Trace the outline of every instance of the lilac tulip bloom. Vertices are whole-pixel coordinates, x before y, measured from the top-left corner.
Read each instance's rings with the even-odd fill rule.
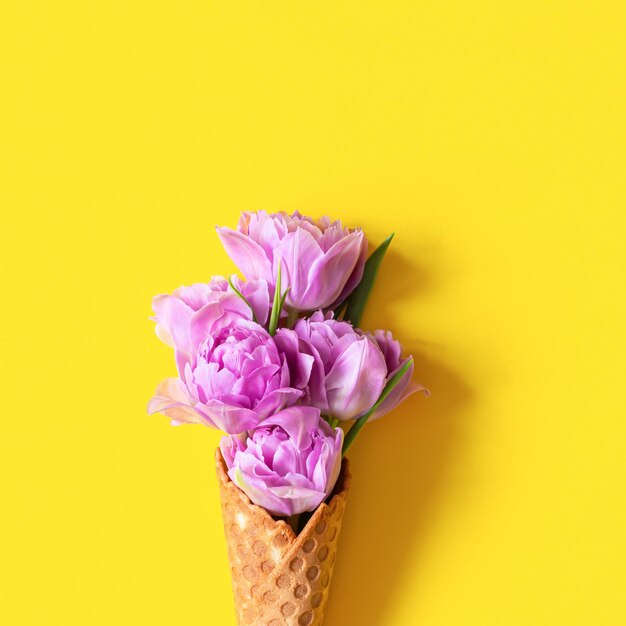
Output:
[[[367,242],[361,230],[344,228],[339,221],[332,222],[326,217],[316,221],[295,212],[291,215],[284,212],[269,214],[264,211],[253,213],[243,212],[236,230],[223,227],[216,230],[228,254],[247,279],[264,279],[274,287],[280,264],[282,289],[290,288],[285,304],[291,308],[303,311],[325,308],[338,303],[351,293],[361,280],[367,253]]]
[[[217,428],[231,434],[240,433],[256,426],[266,418],[298,400],[303,392],[292,387],[285,358],[279,354],[273,339],[263,327],[249,319],[250,309],[235,293],[229,293],[215,301],[211,301],[190,314],[173,315],[160,312],[162,322],[174,340],[179,377],[163,381],[148,406],[149,413],[161,412],[171,418],[173,424],[188,423],[200,423]]]
[[[231,480],[246,493],[252,502],[264,508],[273,516],[289,516],[316,509],[332,491],[340,471],[343,434],[341,428],[333,429],[321,418],[319,410],[311,407],[293,406],[282,411],[267,419],[243,441],[237,437],[223,437],[220,446]]]
[[[155,330],[158,337],[169,346],[175,348],[187,346],[189,323],[193,314],[209,303],[222,301],[234,311],[240,313],[242,317],[252,320],[254,316],[259,324],[264,325],[267,321],[270,308],[270,296],[267,283],[263,280],[241,281],[235,275],[232,280],[235,287],[242,293],[249,305],[235,295],[227,280],[220,276],[215,276],[208,284],[198,283],[176,289],[171,295],[167,294],[156,296],[153,300],[153,308],[155,315],[152,320],[156,322]]]
[[[411,364],[400,380],[391,392],[377,408],[369,419],[368,422],[379,418],[393,409],[412,394],[418,391],[422,392],[427,398],[430,394],[429,390],[411,380],[414,370],[414,366],[411,356],[404,359],[401,358],[402,348],[399,342],[394,339],[390,331],[376,330],[372,336],[380,348],[385,358],[388,373],[387,380],[391,379],[410,359]]]
[[[343,421],[357,418],[368,411],[379,398],[387,379],[388,371],[384,355],[374,339],[356,330],[347,322],[335,320],[329,315],[325,317],[321,311],[317,311],[310,318],[298,320],[293,330],[281,329],[275,337],[276,344],[289,365],[293,384],[304,392],[303,401],[317,407],[324,413]]]

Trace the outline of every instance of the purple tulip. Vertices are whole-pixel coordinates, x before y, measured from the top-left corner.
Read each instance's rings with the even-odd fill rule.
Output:
[[[222,301],[235,312],[239,312],[242,317],[252,320],[254,316],[259,324],[264,325],[268,317],[270,306],[270,296],[267,283],[263,280],[239,281],[238,277],[233,277],[233,284],[245,297],[250,307],[235,294],[225,278],[216,275],[208,284],[200,283],[178,288],[170,295],[158,295],[153,300],[153,309],[156,315],[152,318],[156,323],[155,331],[158,337],[172,348],[188,347],[188,335],[189,323],[193,314],[209,303]]]
[[[329,315],[325,317],[321,311],[317,311],[310,318],[298,320],[293,330],[280,329],[275,338],[276,343],[285,357],[290,369],[293,385],[304,392],[303,401],[320,409],[323,413],[342,420],[351,420],[357,418],[369,410],[379,398],[387,379],[387,367],[383,353],[374,339],[357,331],[347,322],[335,320]]]
[[[319,409],[303,406],[292,406],[267,419],[249,435],[245,442],[236,436],[224,437],[221,442],[221,449],[231,480],[245,492],[252,502],[264,508],[273,516],[289,516],[316,509],[332,491],[340,471],[343,434],[341,428],[333,429],[321,418]]]
[[[282,289],[290,288],[286,301],[287,306],[298,310],[307,311],[328,307],[342,301],[360,283],[367,254],[367,242],[361,230],[344,228],[339,221],[332,222],[326,217],[315,221],[296,212],[290,215],[284,212],[269,214],[264,211],[253,213],[243,212],[236,230],[223,227],[216,230],[228,254],[247,279],[264,279],[274,287],[280,263]]]
[[[367,422],[377,419],[390,411],[412,394],[418,391],[422,392],[427,398],[430,394],[429,390],[419,384],[415,383],[411,380],[414,369],[414,365],[411,356],[404,359],[401,358],[402,348],[399,342],[394,339],[390,331],[376,330],[372,336],[380,348],[384,356],[388,372],[387,380],[391,379],[410,359],[412,363],[397,384],[385,399],[377,408]]]
[[[235,293],[227,293],[220,298],[209,302],[196,311],[189,313],[170,300],[169,308],[158,305],[157,318],[174,340],[179,378],[163,381],[148,406],[149,413],[162,412],[173,420],[172,424],[187,423],[200,423],[217,428],[231,434],[240,433],[256,426],[263,420],[298,400],[303,392],[292,387],[285,358],[280,355],[273,339],[263,327],[249,319],[250,309]]]

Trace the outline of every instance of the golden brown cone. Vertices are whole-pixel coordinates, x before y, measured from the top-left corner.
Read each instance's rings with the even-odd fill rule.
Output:
[[[351,477],[348,460],[344,459],[338,480],[329,503],[323,503],[318,507],[305,527],[297,537],[287,522],[274,520],[265,509],[251,503],[248,497],[228,477],[225,463],[219,449],[215,453],[222,509],[238,626],[321,626],[336,555],[337,545]]]

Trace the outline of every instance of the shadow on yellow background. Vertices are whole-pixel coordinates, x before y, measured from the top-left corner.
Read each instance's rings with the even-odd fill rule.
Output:
[[[344,523],[326,619],[329,626],[352,623],[367,626],[382,626],[389,623],[388,616],[400,594],[412,594],[417,605],[420,600],[419,556],[422,546],[428,539],[431,524],[436,523],[438,498],[442,487],[441,480],[448,467],[462,451],[463,435],[468,426],[460,422],[474,395],[462,375],[423,352],[423,342],[404,343],[407,353],[413,354],[416,364],[415,379],[431,389],[431,398],[415,394],[383,419],[370,423],[360,434],[351,451],[353,481]],[[367,317],[393,329],[393,311],[403,306],[403,294],[412,291],[417,296],[430,285],[426,273],[404,256],[391,249],[379,274],[375,298],[370,303]],[[408,571],[412,572],[413,588],[402,585]],[[438,347],[430,344],[428,353],[437,355]]]
[[[419,556],[421,545],[427,541],[431,524],[435,522],[441,475],[449,462],[454,462],[454,454],[459,444],[458,407],[471,400],[470,393],[457,376],[431,360],[422,360],[433,395],[428,401],[420,397],[408,401],[406,406],[396,410],[385,424],[371,424],[351,454],[355,476],[337,561],[333,592],[330,597],[327,617],[329,625],[355,623],[371,626],[387,624],[386,617],[400,593],[411,593],[418,604],[420,595]],[[401,586],[408,568],[417,573],[415,588]]]

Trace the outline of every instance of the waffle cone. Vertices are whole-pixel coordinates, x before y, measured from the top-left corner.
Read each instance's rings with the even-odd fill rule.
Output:
[[[253,504],[249,499],[229,478],[223,458],[218,448],[216,452],[216,464],[219,481],[223,520],[226,537],[238,626],[321,626],[336,555],[337,545],[351,477],[348,461],[344,459],[340,475],[330,500],[318,507],[305,527],[297,537],[286,521],[277,521],[263,508]]]

